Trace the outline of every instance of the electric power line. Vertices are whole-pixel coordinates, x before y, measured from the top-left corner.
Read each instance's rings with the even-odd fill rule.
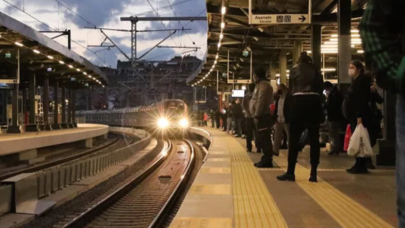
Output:
[[[17,6],[11,3],[6,0],[3,0],[3,1],[20,11],[24,13],[38,22],[44,25],[53,31],[57,31],[57,30],[53,28],[44,22],[41,21],[32,15],[23,10]],[[71,42],[72,42],[84,48],[89,51],[95,55],[105,64],[105,63],[97,54],[86,47],[85,47],[76,41],[72,39],[71,38]]]

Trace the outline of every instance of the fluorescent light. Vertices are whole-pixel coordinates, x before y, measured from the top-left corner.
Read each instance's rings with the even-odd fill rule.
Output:
[[[364,50],[357,50],[357,53],[364,53]]]
[[[60,64],[64,64],[64,62],[63,61],[59,61]]]
[[[79,72],[81,71],[79,68],[75,69]]]
[[[215,60],[214,64],[217,64],[217,61]]]
[[[73,66],[71,65],[69,65],[69,68],[73,68]]]
[[[279,73],[274,76],[279,77],[280,77],[280,74]]]
[[[336,71],[336,68],[322,68],[321,71],[324,72],[332,72]]]
[[[21,47],[25,46],[24,45],[18,42],[15,42],[16,45]]]
[[[222,32],[220,35],[220,40],[222,40],[224,36]]]
[[[32,51],[37,54],[41,54],[39,53],[41,52],[35,49]]]
[[[351,30],[351,33],[359,33],[359,30],[358,30],[354,29],[356,30]]]
[[[331,38],[330,41],[336,41],[337,43],[338,39],[336,38]]]
[[[225,28],[225,23],[223,22],[221,22],[221,28]]]
[[[82,73],[85,75],[87,75],[87,73],[85,72]]]
[[[218,43],[217,47],[218,46],[219,49],[221,47],[221,43]]]
[[[226,7],[224,5],[221,10],[221,13],[224,15],[226,12]]]
[[[50,59],[54,59],[52,56],[48,55],[47,57]]]
[[[216,56],[216,59],[218,59],[219,55],[218,57],[218,53]]]

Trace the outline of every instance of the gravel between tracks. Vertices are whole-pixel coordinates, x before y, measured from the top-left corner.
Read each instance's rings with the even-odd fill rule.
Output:
[[[24,228],[47,228],[58,227],[57,223],[66,219],[67,218],[74,218],[79,214],[85,211],[89,205],[93,205],[93,202],[96,202],[110,194],[124,184],[129,177],[137,174],[144,170],[146,165],[153,161],[160,152],[163,147],[164,142],[158,139],[158,146],[149,153],[134,165],[128,168],[104,182],[78,196],[46,214],[22,226]]]

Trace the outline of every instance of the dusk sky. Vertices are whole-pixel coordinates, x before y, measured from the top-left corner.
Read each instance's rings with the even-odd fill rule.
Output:
[[[70,29],[72,33],[72,39],[78,43],[72,43],[73,50],[98,65],[106,65],[115,68],[117,59],[125,61],[125,57],[115,48],[110,51],[97,51],[98,56],[84,48],[88,45],[100,45],[104,38],[99,30],[84,29],[84,27],[93,26],[118,29],[130,29],[130,22],[121,22],[119,17],[140,16],[157,16],[147,0],[1,0],[0,5],[0,11],[38,30],[61,30]],[[180,28],[184,26],[193,30],[183,32],[179,31],[160,45],[171,46],[196,46],[201,47],[200,51],[187,53],[202,58],[206,52],[207,32],[207,21],[190,22],[182,21],[180,26],[180,22],[164,22],[167,28]],[[206,16],[205,0],[148,0],[160,16],[174,16],[170,3],[177,16]],[[138,33],[138,57],[169,34],[169,32],[151,32],[147,33]],[[129,32],[104,31],[130,58],[131,54],[130,48],[131,44]],[[186,49],[171,49],[157,48],[144,57],[145,60],[167,60],[188,50]],[[138,22],[138,30],[147,29],[165,29],[161,22]],[[64,36],[55,40],[66,46],[67,40]],[[40,23],[25,13],[31,15],[46,24]],[[104,48],[89,48],[94,52]],[[10,3],[27,13],[22,12],[6,2]],[[52,37],[56,34],[45,34]],[[84,20],[77,15],[82,16]]]

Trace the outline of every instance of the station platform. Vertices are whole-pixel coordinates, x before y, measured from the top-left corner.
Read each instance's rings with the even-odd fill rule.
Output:
[[[12,154],[25,152],[26,156],[24,157],[32,157],[34,152],[32,150],[40,148],[45,147],[67,143],[90,139],[107,134],[109,130],[109,126],[105,125],[95,124],[78,124],[78,128],[69,129],[65,129],[52,131],[30,132],[26,132],[19,134],[0,134],[0,156],[10,155]]]
[[[353,165],[355,159],[344,154],[337,156],[327,156],[325,151],[321,152],[321,161],[318,174],[318,183],[309,183],[309,147],[300,153],[296,170],[296,182],[281,182],[276,180],[276,176],[285,173],[287,166],[287,150],[282,150],[279,157],[274,157],[274,168],[257,168],[252,164],[260,160],[261,154],[245,152],[245,139],[236,138],[224,132],[211,128],[202,128],[211,134],[213,139],[208,156],[170,227],[175,228],[190,228],[199,227],[222,228],[248,228],[253,227],[274,228],[278,227],[309,228],[333,228],[337,227],[368,228],[380,228],[397,227],[396,206],[395,169],[378,167],[369,174],[358,175],[348,174],[345,170]]]

